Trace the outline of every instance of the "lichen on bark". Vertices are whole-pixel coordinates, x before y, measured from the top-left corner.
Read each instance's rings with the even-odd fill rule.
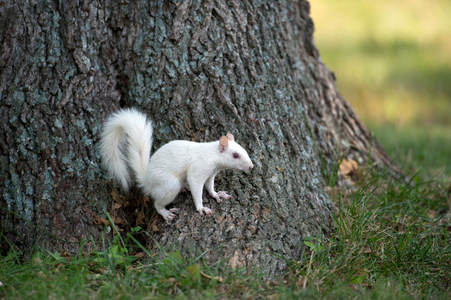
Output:
[[[331,205],[320,170],[320,154],[331,164],[338,154],[364,161],[370,148],[372,161],[386,162],[386,155],[336,89],[334,76],[323,64],[313,42],[313,26],[307,1],[226,1],[216,0],[101,2],[92,0],[83,2],[24,0],[0,6],[0,94],[1,104],[0,119],[6,127],[0,134],[0,186],[1,200],[0,221],[8,238],[26,248],[42,240],[47,248],[77,252],[77,244],[65,243],[55,237],[74,242],[98,235],[103,226],[95,222],[112,204],[104,172],[99,163],[98,141],[102,123],[109,113],[121,107],[138,107],[154,120],[154,150],[174,138],[201,142],[215,140],[227,132],[232,132],[240,144],[247,149],[256,167],[250,174],[226,171],[217,176],[216,187],[229,191],[233,198],[218,205],[205,194],[204,201],[217,212],[211,217],[201,217],[195,210],[189,193],[181,193],[174,204],[182,209],[173,225],[160,222],[149,243],[151,249],[156,240],[163,247],[205,252],[208,261],[225,259],[234,266],[258,265],[267,272],[282,271],[287,265],[274,253],[296,261],[306,236],[330,233],[332,226],[330,218]]]

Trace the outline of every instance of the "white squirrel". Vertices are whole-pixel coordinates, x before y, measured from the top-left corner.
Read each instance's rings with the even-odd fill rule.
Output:
[[[147,119],[146,115],[134,109],[123,109],[111,115],[106,122],[102,131],[100,147],[104,165],[106,166],[110,175],[119,182],[123,189],[127,191],[132,183],[131,172],[135,177],[139,188],[146,194],[153,198],[156,211],[168,222],[174,219],[177,208],[168,210],[164,207],[172,202],[180,191],[188,184],[197,210],[201,214],[211,215],[214,211],[203,206],[202,193],[204,185],[209,193],[219,203],[224,199],[230,199],[230,195],[223,191],[215,192],[214,187],[214,178],[219,171],[225,169],[234,169],[244,171],[249,171],[253,168],[253,164],[245,150],[234,141],[233,135],[229,133],[218,141],[206,143],[200,143],[181,140],[172,141],[164,145],[150,157],[153,131],[151,121]]]

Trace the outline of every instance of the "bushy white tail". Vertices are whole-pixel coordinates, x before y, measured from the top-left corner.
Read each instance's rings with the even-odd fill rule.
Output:
[[[100,146],[104,165],[107,167],[109,173],[114,179],[118,181],[124,190],[128,190],[132,182],[130,171],[134,172],[137,181],[139,185],[143,185],[146,172],[149,163],[153,131],[151,121],[146,118],[146,115],[134,109],[124,109],[115,113],[109,117],[104,126],[101,136],[101,141]]]

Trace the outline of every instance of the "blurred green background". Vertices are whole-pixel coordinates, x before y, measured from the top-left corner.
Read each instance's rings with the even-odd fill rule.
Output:
[[[402,166],[404,170],[425,171],[428,176],[441,181],[450,181],[451,176],[451,0],[382,0],[378,1],[364,0],[310,0],[312,17],[315,25],[314,39],[323,60],[336,75],[338,88],[340,92],[353,106],[359,115],[375,134],[397,164]]]

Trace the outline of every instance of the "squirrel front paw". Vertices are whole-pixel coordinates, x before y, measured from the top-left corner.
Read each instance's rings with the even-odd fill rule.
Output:
[[[220,198],[226,199],[226,200],[231,198],[231,196],[227,194],[228,193],[224,191],[220,191],[216,193],[210,193],[211,196],[216,199],[217,203],[221,203],[222,201],[222,199]]]
[[[199,212],[202,216],[205,212],[206,215],[210,215],[214,213],[214,211],[206,207],[201,207],[203,208],[198,209]]]

